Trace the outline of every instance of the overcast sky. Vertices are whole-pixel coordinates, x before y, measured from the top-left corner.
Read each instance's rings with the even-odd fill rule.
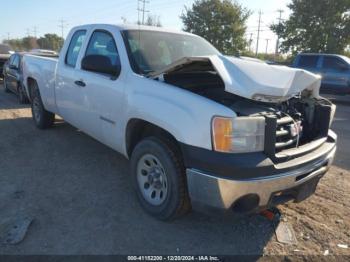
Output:
[[[1,5],[0,28],[0,40],[6,39],[9,32],[10,38],[17,38],[22,37],[28,34],[34,35],[36,30],[37,37],[48,33],[56,33],[61,35],[60,20],[64,20],[64,35],[66,35],[71,27],[81,24],[92,23],[122,23],[124,17],[129,22],[136,22],[138,18],[137,5],[137,0],[100,0],[96,1],[82,0],[13,0],[9,1],[2,1]],[[259,10],[263,11],[262,20],[262,27],[261,38],[259,46],[259,52],[265,52],[266,44],[266,39],[269,39],[269,52],[273,52],[276,40],[275,35],[268,30],[268,26],[277,19],[279,15],[277,9],[284,9],[283,18],[288,17],[289,13],[287,5],[291,0],[239,0],[238,2],[249,9],[253,12],[248,22],[247,40],[252,33],[253,41],[252,49],[255,49],[257,35],[258,15]],[[155,15],[159,15],[163,26],[172,28],[181,29],[182,25],[179,15],[183,12],[185,6],[191,6],[194,0],[150,0],[150,3],[146,5],[146,9]]]

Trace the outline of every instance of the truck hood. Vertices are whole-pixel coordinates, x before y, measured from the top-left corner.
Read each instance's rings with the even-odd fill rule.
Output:
[[[183,58],[171,64],[165,68],[156,72],[151,73],[149,76],[155,78],[160,77],[164,74],[169,74],[179,72],[183,73],[192,71],[215,71],[219,74],[223,81],[225,86],[225,91],[248,99],[265,102],[273,102],[273,103],[285,101],[307,89],[313,97],[319,97],[319,91],[321,83],[321,77],[304,70],[291,68],[286,66],[270,65],[257,61],[219,55],[212,56],[190,57]]]

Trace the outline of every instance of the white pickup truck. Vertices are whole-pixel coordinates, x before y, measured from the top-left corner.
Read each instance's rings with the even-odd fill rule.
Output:
[[[319,95],[320,77],[303,70],[279,66],[273,66],[251,60],[224,56],[201,37],[187,33],[143,26],[95,24],[76,27],[69,34],[58,59],[39,57],[28,55],[24,57],[24,84],[31,102],[34,122],[39,129],[46,129],[54,124],[55,115],[59,115],[69,123],[130,159],[131,174],[140,203],[147,212],[161,220],[169,220],[185,213],[192,208],[205,208],[239,213],[254,212],[292,200],[299,202],[313,194],[320,179],[328,170],[333,160],[336,149],[336,135],[330,128],[335,112],[335,106]]]

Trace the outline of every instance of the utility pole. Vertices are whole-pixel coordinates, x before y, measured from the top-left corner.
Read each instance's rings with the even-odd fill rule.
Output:
[[[137,0],[137,7],[138,17],[137,24],[140,25],[140,0]]]
[[[250,33],[249,46],[249,50],[251,53],[252,47],[251,47],[253,40],[253,33]]]
[[[10,41],[10,32],[7,32],[7,40]]]
[[[140,12],[142,12],[142,24],[144,24],[145,17],[145,13],[149,12],[150,11],[146,10],[146,4],[147,4],[150,2],[146,0],[138,0],[138,9],[137,7],[138,15],[138,24],[140,24]],[[140,2],[142,6],[141,8],[140,6]]]
[[[33,29],[34,37],[37,38],[37,28],[35,25]]]
[[[59,27],[61,30],[61,37],[64,38],[64,30],[67,25],[66,21],[62,19],[58,21],[60,22]]]
[[[282,13],[285,11],[281,9],[278,9],[277,11],[279,14],[279,18],[277,19],[278,21],[279,26],[281,25],[282,21]],[[280,38],[279,40],[279,35],[277,35],[276,47],[275,52],[276,57],[279,53],[279,44]]]
[[[271,39],[266,39],[266,51],[265,53],[267,56],[268,52],[268,48],[269,40]]]
[[[256,52],[256,56],[258,55],[259,45],[260,36],[261,26],[262,21],[261,20],[262,13],[260,9],[259,14],[258,26],[257,39]]]
[[[30,36],[30,29],[28,27],[26,30],[27,37],[29,38]]]

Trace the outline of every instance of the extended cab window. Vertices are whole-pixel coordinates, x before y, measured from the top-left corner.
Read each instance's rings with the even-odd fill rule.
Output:
[[[332,70],[341,71],[349,67],[344,61],[336,57],[331,57],[325,56],[323,62],[323,67],[324,69],[328,69]]]
[[[9,65],[13,65],[13,61],[14,61],[16,55],[14,54],[13,56],[12,54],[8,61],[9,64]]]
[[[65,61],[67,65],[74,67],[75,67],[78,57],[81,47],[85,38],[86,32],[85,30],[78,30],[80,31],[75,32],[72,38],[67,52]]]
[[[317,66],[318,58],[319,58],[318,56],[308,55],[302,55],[301,57],[300,55],[299,65],[300,67],[311,68],[316,68]]]
[[[15,55],[13,60],[11,64],[13,66],[18,69],[19,67],[19,62],[20,64],[19,57],[18,55]]]
[[[99,55],[103,56],[108,57],[111,62],[112,66],[119,66],[120,64],[120,60],[116,45],[113,37],[110,33],[103,31],[95,31],[91,37],[85,56],[94,55]]]

